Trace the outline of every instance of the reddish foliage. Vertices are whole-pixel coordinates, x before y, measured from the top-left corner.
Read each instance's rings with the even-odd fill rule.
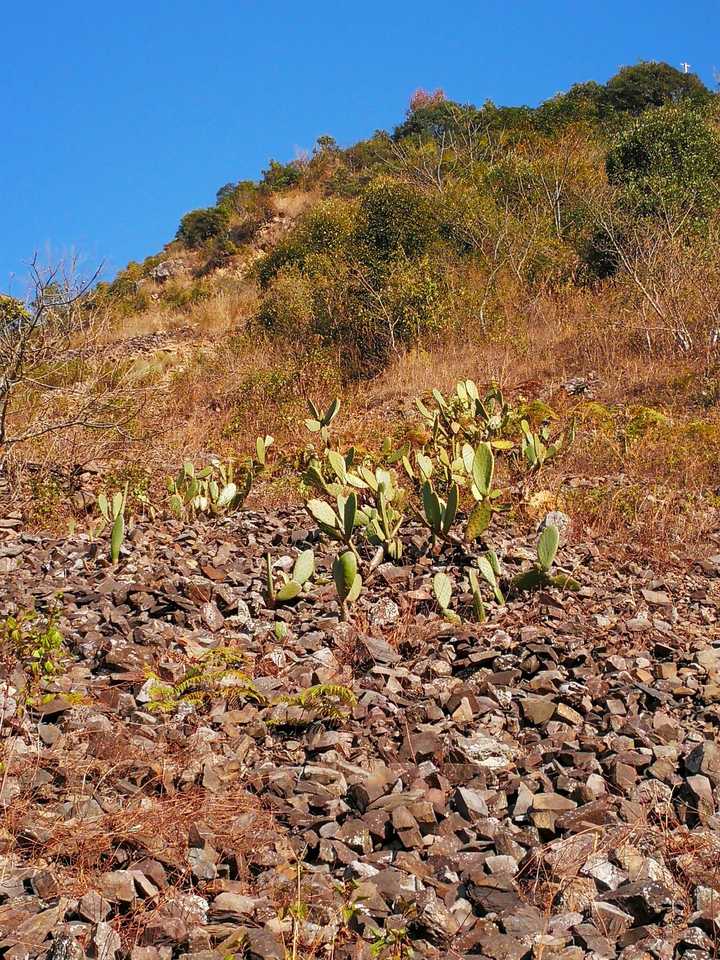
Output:
[[[408,113],[413,114],[419,110],[430,106],[434,106],[444,101],[446,97],[443,90],[439,88],[432,92],[426,90],[422,88],[417,88],[411,97],[409,103]]]

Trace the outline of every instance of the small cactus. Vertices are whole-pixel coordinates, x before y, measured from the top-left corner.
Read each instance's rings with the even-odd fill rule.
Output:
[[[362,588],[362,579],[357,570],[357,558],[352,551],[348,550],[336,556],[332,570],[333,576],[344,618],[347,614],[347,604],[354,602],[358,598]]]
[[[559,533],[557,527],[549,524],[541,533],[536,548],[537,560],[533,567],[515,576],[510,585],[513,592],[520,592],[532,590],[544,586],[551,586],[576,591],[580,589],[580,584],[568,574],[562,573],[553,576],[550,572],[556,557],[559,545]]]
[[[450,609],[450,605],[452,598],[452,583],[448,575],[441,571],[435,574],[433,581],[433,592],[443,617],[447,620],[454,623],[459,623],[460,619],[458,615]]]
[[[273,567],[270,554],[266,554],[266,595],[268,604],[272,607],[279,603],[288,602],[296,598],[302,593],[303,589],[315,572],[315,564],[314,553],[311,548],[300,553],[296,559],[291,576],[281,572],[282,584],[278,589],[275,584],[273,572]]]
[[[111,526],[110,551],[110,557],[113,564],[118,564],[121,549],[125,534],[125,511],[127,502],[128,484],[127,482],[123,491],[114,493],[109,501],[105,493],[99,494],[97,501],[98,507],[103,518],[107,524]]]

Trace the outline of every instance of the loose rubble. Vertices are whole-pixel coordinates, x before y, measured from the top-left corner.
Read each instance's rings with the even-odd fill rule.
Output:
[[[487,623],[451,624],[437,614],[430,588],[437,558],[417,549],[424,534],[411,535],[404,566],[383,563],[369,581],[348,623],[342,623],[329,573],[333,555],[298,511],[241,515],[215,524],[139,523],[132,529],[119,567],[108,565],[105,544],[84,536],[50,539],[26,535],[18,523],[5,522],[0,530],[0,603],[3,613],[58,603],[70,660],[39,701],[26,708],[25,680],[17,668],[0,673],[0,805],[0,957],[133,959],[140,960],[313,957],[484,957],[492,960],[714,957],[720,943],[720,628],[720,558],[676,558],[667,570],[611,560],[594,544],[567,540],[562,559],[583,584],[577,595],[545,589],[499,607],[489,602]],[[220,644],[240,649],[259,688],[272,698],[320,683],[347,684],[358,700],[342,723],[277,723],[270,706],[217,699],[207,708],[154,713],[148,671],[173,684],[197,658]],[[310,545],[315,548],[318,578],[309,596],[271,611],[263,599],[263,554],[290,558]],[[531,557],[533,541],[502,529],[493,542],[510,571]],[[461,548],[446,548],[446,561],[461,594]]]

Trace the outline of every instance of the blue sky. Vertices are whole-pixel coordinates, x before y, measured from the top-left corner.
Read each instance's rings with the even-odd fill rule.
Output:
[[[401,120],[413,89],[442,87],[448,96],[461,101],[533,105],[580,80],[606,80],[621,65],[647,59],[686,61],[714,89],[714,69],[720,69],[720,4],[715,0],[579,3],[566,0],[479,0],[439,4],[418,0],[367,0],[363,3],[271,0],[124,0],[123,4],[60,0],[40,6],[8,0],[3,8],[3,42],[0,63],[0,289],[22,295],[27,262],[35,250],[46,260],[77,253],[89,269],[104,260],[108,276],[130,261],[158,251],[173,235],[183,212],[212,203],[217,187],[233,179],[256,178],[270,157],[287,161],[326,132],[345,145]]]

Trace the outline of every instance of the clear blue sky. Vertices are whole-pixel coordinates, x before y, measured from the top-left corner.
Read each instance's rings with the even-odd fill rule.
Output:
[[[257,177],[271,156],[286,161],[327,132],[344,145],[400,121],[413,89],[442,87],[449,97],[462,101],[533,105],[579,80],[606,80],[621,65],[647,59],[686,61],[714,89],[713,70],[720,67],[720,4],[715,0],[650,0],[586,2],[567,0],[475,0],[468,2],[310,0],[303,4],[281,0],[169,0],[109,2],[57,0],[39,5],[8,0],[3,6],[0,66],[0,289],[22,294],[24,265],[36,249],[46,259],[77,251],[88,265],[104,260],[108,276],[130,261],[158,251],[173,235],[183,212],[213,202],[216,189],[227,181]]]

